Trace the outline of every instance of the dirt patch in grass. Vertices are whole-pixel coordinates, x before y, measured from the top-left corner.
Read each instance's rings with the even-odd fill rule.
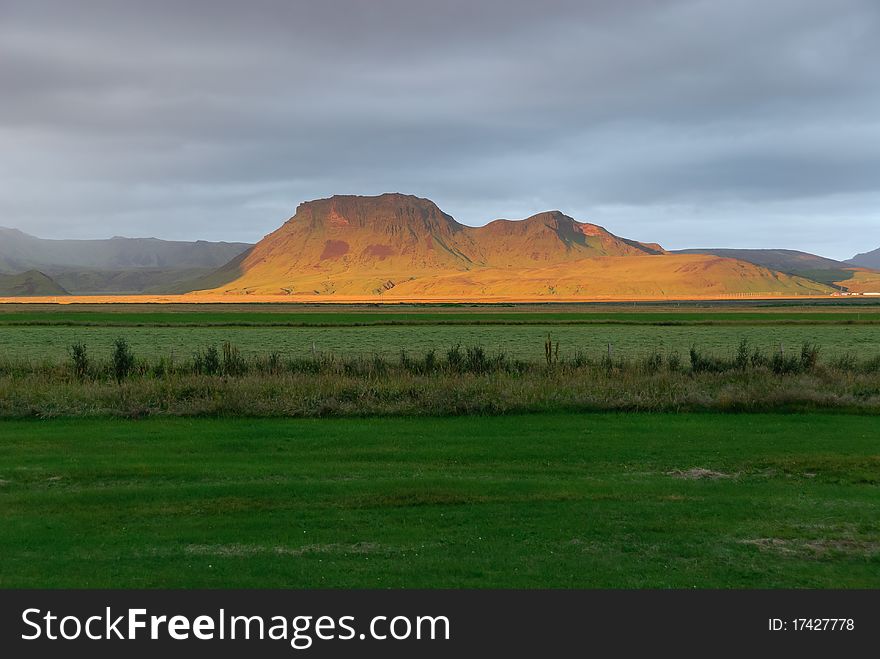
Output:
[[[720,472],[711,470],[704,468],[699,468],[695,467],[687,470],[673,470],[665,473],[666,475],[685,480],[701,480],[706,479],[713,480],[734,478],[736,476]]]
[[[298,547],[289,547],[279,546],[271,547],[255,545],[236,544],[220,545],[188,545],[185,549],[185,553],[193,555],[231,557],[242,557],[260,555],[301,556],[308,554],[365,554],[395,552],[399,549],[371,542],[360,542],[352,544],[335,543],[306,545]]]
[[[836,538],[808,540],[803,539],[761,538],[740,540],[741,544],[752,545],[762,550],[793,557],[822,559],[831,555],[841,555],[870,558],[880,555],[880,541],[848,538]]]

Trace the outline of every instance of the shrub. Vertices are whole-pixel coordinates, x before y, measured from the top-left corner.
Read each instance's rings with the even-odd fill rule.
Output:
[[[696,347],[691,347],[690,352],[691,365],[694,373],[721,373],[731,369],[733,364],[719,357],[710,355],[704,355],[697,350]]]
[[[735,368],[739,370],[744,371],[748,368],[750,361],[749,348],[748,339],[742,339],[738,347],[734,360]]]
[[[781,351],[775,353],[773,357],[770,361],[770,367],[773,372],[778,375],[786,375],[799,373],[802,370],[801,361],[797,356],[791,355],[787,355]]]
[[[544,346],[545,355],[545,359],[548,365],[558,362],[559,350],[559,344],[558,340],[554,345],[550,334],[548,333]]]
[[[846,353],[833,362],[833,366],[840,371],[849,372],[855,372],[858,368],[858,362],[855,356],[851,353]]]
[[[265,367],[266,372],[274,375],[280,373],[282,366],[282,362],[280,354],[276,351],[272,351],[266,358]]]
[[[817,365],[820,351],[820,346],[806,342],[802,346],[800,360],[801,370],[808,371],[814,370]]]
[[[161,357],[152,365],[150,371],[153,377],[158,378],[162,378],[174,372],[173,359]]]
[[[578,350],[575,353],[570,364],[573,368],[577,369],[581,369],[587,366],[590,362],[589,358],[582,351]]]
[[[432,373],[436,372],[439,366],[438,362],[436,358],[436,352],[432,349],[425,354],[423,362],[423,369],[422,369],[424,373]]]
[[[134,369],[135,363],[135,358],[127,341],[123,338],[119,336],[114,343],[114,349],[112,361],[113,373],[118,383],[120,383],[128,377]]]
[[[653,374],[659,372],[663,364],[663,356],[659,352],[655,351],[642,359],[639,365],[641,371],[647,374]]]
[[[247,364],[245,360],[241,355],[238,347],[227,341],[223,343],[222,350],[223,359],[222,360],[222,371],[224,375],[237,376],[244,374],[247,370]]]
[[[463,370],[464,362],[464,356],[461,351],[460,345],[456,345],[447,350],[446,357],[446,364],[448,369],[457,372]]]
[[[872,373],[880,371],[880,356],[877,356],[866,361],[863,366],[863,370],[867,373]]]
[[[373,372],[377,375],[382,375],[386,373],[388,369],[387,363],[383,357],[378,354],[374,354],[371,366]]]
[[[467,347],[465,361],[465,370],[472,373],[481,374],[490,371],[490,364],[485,352],[481,346]]]
[[[87,348],[85,344],[81,343],[77,343],[70,346],[69,350],[72,364],[73,372],[76,378],[82,380],[86,378],[90,370],[90,361],[87,352]]]
[[[206,348],[204,355],[204,371],[206,374],[215,375],[220,371],[220,360],[219,353],[215,345],[211,345]]]
[[[769,366],[769,361],[765,355],[764,355],[757,346],[751,356],[751,364],[752,368],[763,368]]]

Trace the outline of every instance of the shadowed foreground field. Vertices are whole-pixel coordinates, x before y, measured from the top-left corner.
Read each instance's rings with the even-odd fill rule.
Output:
[[[876,417],[826,414],[727,415],[709,414],[544,414],[498,417],[352,419],[199,419],[4,421],[0,426],[0,587],[880,587],[880,446]]]

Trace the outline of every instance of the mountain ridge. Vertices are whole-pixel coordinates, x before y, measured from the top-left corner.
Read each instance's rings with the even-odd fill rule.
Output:
[[[880,269],[880,248],[874,250],[858,254],[851,259],[848,260],[847,263],[858,266],[874,269]]]
[[[558,210],[541,212],[521,220],[498,219],[479,227],[464,226],[427,199],[394,193],[371,197],[343,195],[298,204],[295,214],[261,241],[235,266],[235,280],[203,291],[215,293],[398,296],[483,294],[489,296],[554,296],[565,290],[567,295],[611,295],[624,290],[631,296],[644,289],[648,295],[685,294],[691,280],[696,291],[723,294],[831,294],[832,287],[737,260],[703,255],[675,255],[658,245],[621,237],[596,224],[578,221]],[[651,259],[637,264],[631,259]]]
[[[60,283],[65,289],[76,294],[161,292],[182,282],[209,274],[252,246],[246,243],[195,241],[168,241],[155,238],[126,238],[117,236],[109,239],[75,240],[38,238],[15,228],[0,227],[0,274],[19,274],[35,270]]]

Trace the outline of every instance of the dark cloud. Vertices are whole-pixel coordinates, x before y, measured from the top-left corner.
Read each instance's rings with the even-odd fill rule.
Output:
[[[301,200],[338,193],[374,193],[397,190],[429,197],[460,220],[473,224],[557,207],[581,219],[602,222],[618,233],[669,245],[788,246],[844,257],[880,242],[880,68],[880,5],[873,0],[731,0],[526,2],[513,0],[450,1],[384,0],[142,2],[3,0],[0,11],[0,223],[47,236],[159,235],[168,238],[257,239],[290,215]]]

